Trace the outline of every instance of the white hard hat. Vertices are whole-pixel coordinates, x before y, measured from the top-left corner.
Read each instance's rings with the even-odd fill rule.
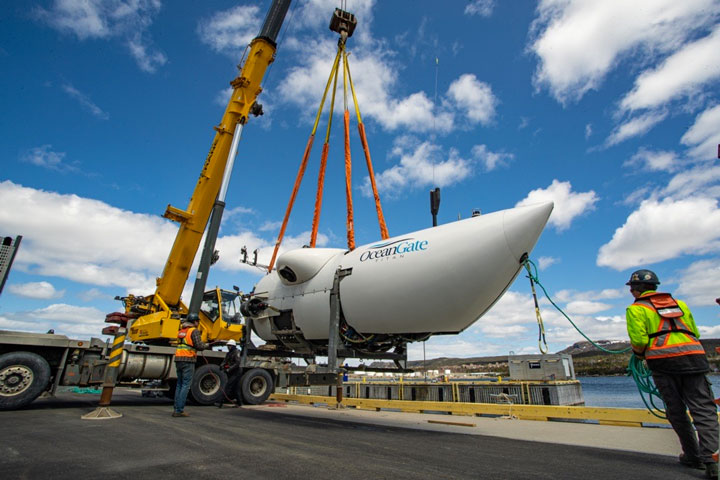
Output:
[[[237,344],[235,340],[232,339],[228,341],[226,345],[229,346],[236,346]]]

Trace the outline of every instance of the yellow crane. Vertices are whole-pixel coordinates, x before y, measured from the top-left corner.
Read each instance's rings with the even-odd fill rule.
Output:
[[[179,223],[179,229],[161,276],[157,278],[155,294],[143,297],[130,295],[121,299],[125,306],[125,321],[130,320],[129,337],[133,342],[164,343],[175,340],[183,317],[197,315],[200,322],[199,328],[206,340],[238,340],[244,335],[239,313],[232,310],[238,292],[215,289],[203,293],[209,267],[213,260],[214,246],[224,206],[224,200],[241,132],[250,115],[262,115],[262,107],[255,101],[262,90],[261,82],[269,65],[273,62],[276,50],[276,39],[292,0],[273,0],[259,35],[251,42],[246,60],[237,77],[231,83],[233,92],[219,125],[215,127],[216,133],[188,206],[185,210],[168,205],[164,217]],[[207,226],[208,234],[196,280],[195,288],[189,308],[181,300],[181,294]]]

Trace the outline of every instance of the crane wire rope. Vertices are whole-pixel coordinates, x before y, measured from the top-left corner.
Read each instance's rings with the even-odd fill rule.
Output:
[[[634,380],[644,404],[649,411],[656,417],[662,419],[667,419],[665,412],[664,402],[652,379],[652,373],[642,359],[633,354],[630,358],[627,370],[629,376]],[[523,261],[523,265],[526,269],[532,286],[533,282],[540,287],[548,301],[562,314],[579,333],[595,347],[606,353],[613,354],[622,354],[631,351],[631,346],[620,350],[613,350],[607,349],[598,344],[588,337],[552,299],[539,279],[536,264],[526,257]],[[544,338],[544,330],[539,312],[536,293],[534,287],[532,289],[541,332]],[[663,408],[658,407],[656,400],[663,404]]]

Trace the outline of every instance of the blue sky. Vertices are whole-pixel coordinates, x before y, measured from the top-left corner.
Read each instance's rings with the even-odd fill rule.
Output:
[[[654,268],[666,289],[689,302],[704,337],[720,337],[716,297],[720,297],[720,168],[717,164],[717,145],[720,141],[720,0],[571,1],[346,1],[359,22],[347,49],[391,236],[431,226],[428,190],[441,186],[440,224],[468,217],[473,209],[490,212],[542,200],[554,200],[556,209],[531,258],[540,266],[540,279],[554,298],[593,339],[625,339],[624,308],[631,300],[624,283],[635,268]],[[228,85],[247,44],[258,32],[270,1],[55,0],[46,2],[6,1],[0,7],[0,131],[0,234],[25,237],[0,300],[0,328],[62,333],[86,337],[99,334],[105,314],[122,308],[115,295],[152,293],[177,229],[161,216],[168,203],[185,209],[229,95]],[[251,119],[243,132],[218,245],[222,257],[211,273],[209,284],[249,291],[263,273],[238,262],[242,245],[260,249],[260,262],[268,261],[336,49],[337,35],[326,28],[338,0],[294,0],[281,33],[277,57],[266,77],[260,100],[267,115]],[[426,344],[427,358],[537,352],[537,330],[528,280],[522,275],[490,312],[460,335],[432,338]],[[341,121],[334,122],[319,245],[345,247]],[[367,174],[352,115],[356,241],[360,246],[380,238],[367,186]],[[319,138],[283,244],[288,248],[308,243],[321,142]],[[544,301],[541,305],[551,352],[582,338]],[[411,346],[410,358],[422,358],[421,343]]]

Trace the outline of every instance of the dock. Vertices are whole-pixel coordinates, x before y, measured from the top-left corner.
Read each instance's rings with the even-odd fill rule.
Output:
[[[168,399],[143,397],[138,393],[117,389],[111,406],[123,415],[122,419],[90,421],[79,418],[97,405],[97,395],[63,393],[54,398],[41,398],[23,410],[1,412],[0,462],[4,479],[39,478],[69,478],[188,478],[211,479],[234,477],[245,479],[416,479],[432,478],[553,479],[602,478],[666,479],[704,478],[703,472],[678,465],[679,444],[672,429],[519,420],[511,417],[485,417],[336,408],[273,401],[264,405],[235,408],[188,407],[189,418],[171,418],[172,404]]]

